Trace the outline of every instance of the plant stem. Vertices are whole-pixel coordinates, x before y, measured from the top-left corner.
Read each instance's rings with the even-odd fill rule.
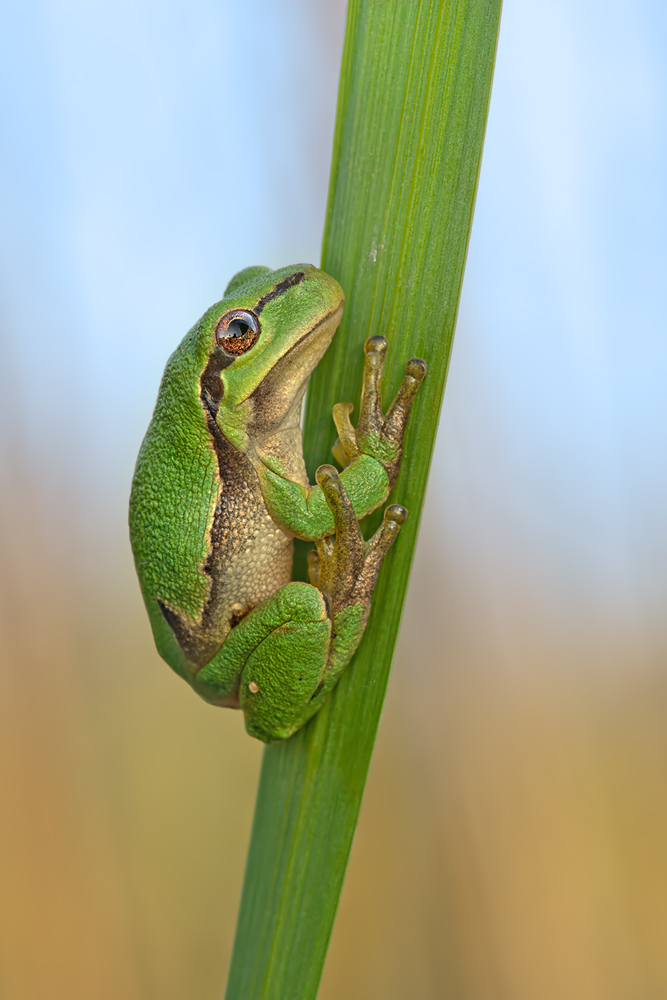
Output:
[[[362,645],[322,711],[291,740],[266,747],[226,1000],[310,1000],[316,996],[346,868],[384,698],[416,537],[444,388],[475,199],[500,17],[500,0],[350,0],[343,57],[322,267],[340,282],[347,296],[344,318],[332,346],[312,378],[306,415],[305,450],[311,481],[316,466],[329,460],[336,434],[330,414],[334,402],[359,399],[364,339],[377,333],[387,336],[389,344],[385,383],[387,401],[397,389],[406,359],[415,356],[426,358],[430,371],[418,394],[406,437],[401,474],[390,501],[404,504],[411,514],[386,562],[373,598],[373,609]]]

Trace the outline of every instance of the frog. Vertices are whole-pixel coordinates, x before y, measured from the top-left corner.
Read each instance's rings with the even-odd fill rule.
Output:
[[[352,424],[353,404],[337,403],[332,412],[338,438],[332,450],[340,471],[331,463],[319,466],[310,484],[303,457],[301,416],[309,378],[329,347],[344,311],[344,293],[338,281],[310,263],[275,269],[252,265],[234,275],[219,302],[209,308],[185,336],[166,363],[153,415],[138,455],[130,497],[130,538],[140,585],[159,655],[208,703],[242,710],[248,734],[268,744],[289,739],[321,708],[362,639],[370,611],[372,594],[384,559],[408,514],[400,504],[387,505],[379,529],[366,541],[358,522],[384,503],[396,481],[400,467],[406,423],[427,367],[423,359],[408,359],[399,391],[385,415],[382,408],[381,381],[388,340],[376,334],[365,341],[363,382],[357,425]],[[308,555],[308,581],[292,580],[294,538],[314,543]]]

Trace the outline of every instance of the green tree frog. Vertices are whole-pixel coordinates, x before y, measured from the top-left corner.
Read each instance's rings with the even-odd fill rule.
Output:
[[[344,294],[335,279],[305,263],[277,270],[250,266],[233,277],[221,301],[211,307],[188,333],[166,363],[155,410],[137,460],[130,502],[130,533],[137,571],[159,654],[209,703],[243,709],[248,733],[266,742],[286,739],[317,712],[359,644],[369,613],[372,592],[383,560],[408,513],[399,504],[386,507],[382,525],[369,541],[364,541],[357,522],[384,502],[398,475],[405,426],[414,396],[427,370],[422,359],[407,361],[405,378],[385,418],[382,411],[380,383],[387,341],[378,335],[367,340],[360,412],[356,429],[351,422],[352,404],[338,403],[332,411],[339,437],[333,453],[344,471],[325,464],[316,471],[316,486],[309,485],[302,452],[301,411],[309,377],[328,347],[343,314]],[[314,541],[309,558],[309,583],[291,580],[293,537]]]

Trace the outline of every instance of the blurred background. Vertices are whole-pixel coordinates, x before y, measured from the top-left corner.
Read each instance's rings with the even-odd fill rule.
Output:
[[[667,997],[667,534],[666,144],[667,10],[659,0],[506,0],[484,160],[458,329],[419,545],[392,681],[322,988],[321,999],[381,997],[385,1000],[656,1000]],[[201,703],[157,658],[126,541],[126,504],[135,457],[150,416],[164,362],[183,334],[242,266],[319,259],[345,7],[343,1],[229,0],[7,0],[0,39],[2,222],[0,236],[0,507],[0,997],[4,1000],[212,1000],[223,996],[262,748],[244,735],[241,717]]]

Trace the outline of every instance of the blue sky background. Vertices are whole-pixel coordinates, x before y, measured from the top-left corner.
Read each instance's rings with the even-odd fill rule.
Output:
[[[105,521],[105,534],[122,543],[129,478],[166,357],[182,334],[220,293],[233,271],[254,261],[275,265],[319,256],[344,15],[343,3],[169,2],[34,2],[5,4],[0,63],[3,210],[0,237],[0,286],[7,460],[39,469],[81,523]],[[459,326],[432,483],[430,509],[444,510],[450,546],[492,589],[500,586],[508,564],[533,581],[557,618],[658,624],[664,599],[667,404],[665,144],[666,8],[656,1],[506,0],[493,99]]]
[[[667,546],[666,136],[667,6],[658,0],[505,0],[494,90],[459,322],[411,586],[382,726],[321,991],[322,1000],[335,997],[615,1000],[667,996],[667,875],[665,617]],[[220,997],[231,946],[260,758],[237,713],[220,713],[194,697],[156,655],[134,573],[125,523],[130,480],[165,361],[177,342],[242,266],[319,259],[345,10],[343,0],[189,0],[6,0],[0,15],[0,799],[0,992],[10,1000]]]

